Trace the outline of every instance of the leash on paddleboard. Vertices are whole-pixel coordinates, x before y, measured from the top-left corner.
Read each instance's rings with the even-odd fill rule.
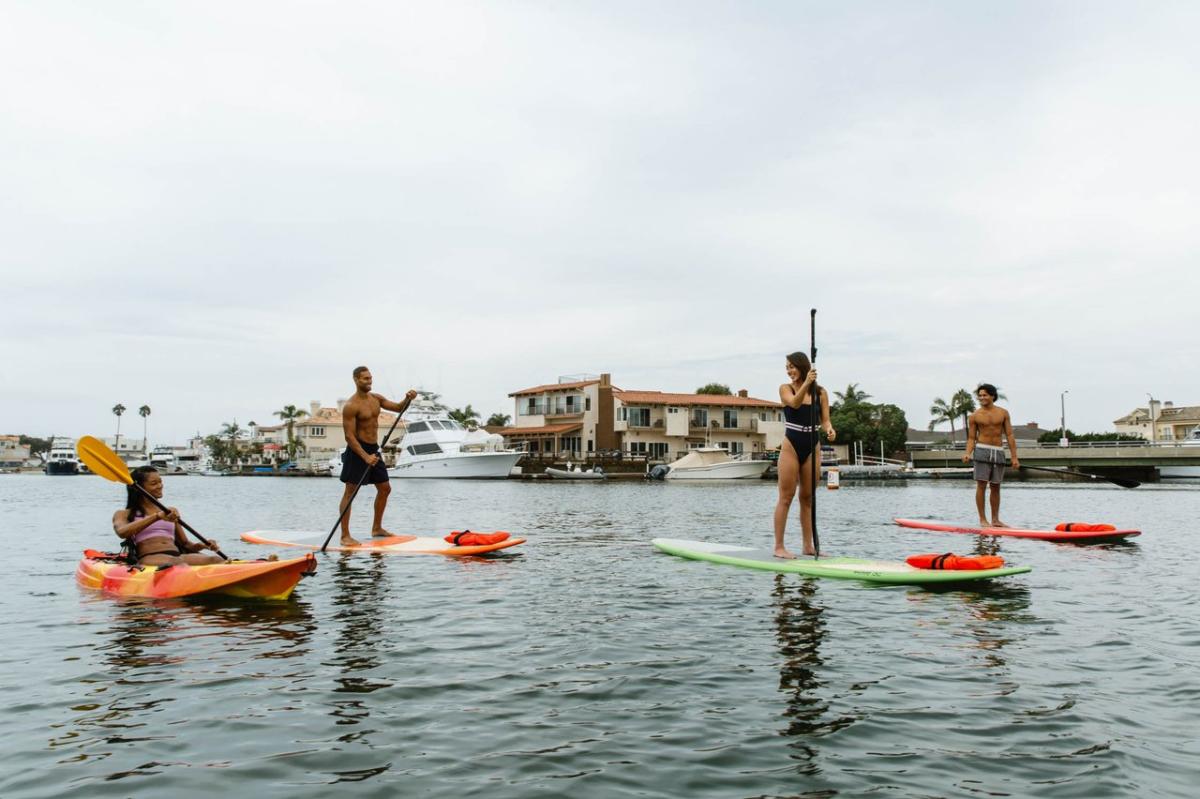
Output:
[[[339,515],[321,547],[320,552],[324,553],[334,534],[349,511],[367,475],[373,467],[368,464],[359,479],[349,499]],[[396,417],[379,447],[378,456],[382,462],[384,449],[395,430],[404,411],[396,413]],[[406,405],[404,410],[408,410]]]
[[[820,437],[820,391],[814,379],[811,387],[812,401],[810,411],[812,422],[814,439],[812,459],[812,478],[811,523],[815,560],[820,558],[820,546],[817,525],[817,515],[816,508],[820,471],[820,456],[821,452]],[[817,348],[815,344],[815,318],[818,310],[813,307],[810,311],[810,368],[815,369],[817,354]]]

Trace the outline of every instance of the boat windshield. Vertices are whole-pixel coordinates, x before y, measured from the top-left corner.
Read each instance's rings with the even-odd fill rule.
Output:
[[[410,433],[423,432],[429,430],[429,423],[422,421],[417,421],[408,426],[408,432]]]

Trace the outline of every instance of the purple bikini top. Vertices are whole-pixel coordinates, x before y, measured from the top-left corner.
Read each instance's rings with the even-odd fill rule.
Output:
[[[175,527],[174,523],[166,520],[157,520],[147,527],[138,533],[134,535],[133,540],[136,545],[140,545],[148,540],[156,538],[164,538],[174,542],[175,536]],[[138,514],[139,518],[144,514]]]

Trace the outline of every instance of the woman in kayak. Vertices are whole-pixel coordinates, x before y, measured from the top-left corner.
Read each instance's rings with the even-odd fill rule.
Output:
[[[788,512],[799,487],[801,519],[804,555],[815,555],[812,530],[813,470],[820,468],[820,455],[812,456],[822,428],[830,442],[835,439],[835,431],[830,422],[828,393],[816,383],[817,373],[804,353],[796,352],[787,356],[786,369],[790,381],[779,387],[780,398],[784,407],[785,427],[785,438],[781,446],[778,463],[779,495],[774,517],[774,556],[780,558],[791,559],[797,557],[784,546],[784,534]],[[815,385],[818,391],[820,414],[819,425],[813,404],[812,390]]]
[[[113,518],[113,528],[117,535],[128,543],[131,550],[135,552],[139,565],[160,566],[180,564],[200,565],[224,562],[217,554],[203,554],[199,551],[206,548],[217,549],[216,541],[207,545],[189,542],[179,522],[179,513],[174,507],[162,512],[134,486],[139,486],[157,499],[163,497],[163,483],[160,475],[153,467],[143,466],[133,470],[131,474],[133,482],[127,486],[127,506],[115,512]]]

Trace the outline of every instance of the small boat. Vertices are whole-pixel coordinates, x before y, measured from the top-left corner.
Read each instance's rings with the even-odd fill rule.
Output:
[[[590,480],[594,480],[605,479],[607,475],[601,467],[597,466],[584,470],[579,465],[568,462],[566,469],[559,469],[550,467],[546,468],[545,472],[549,477],[557,479]]]
[[[76,581],[83,587],[125,597],[172,598],[216,594],[236,597],[275,600],[287,599],[300,579],[316,572],[316,560],[313,554],[286,560],[233,561],[211,565],[131,566],[121,556],[87,549],[77,568]]]
[[[692,450],[671,464],[657,467],[651,472],[651,476],[669,480],[679,479],[696,480],[731,479],[744,479],[761,478],[771,464],[769,460],[753,460],[747,455],[732,456],[722,447],[703,447]]]

